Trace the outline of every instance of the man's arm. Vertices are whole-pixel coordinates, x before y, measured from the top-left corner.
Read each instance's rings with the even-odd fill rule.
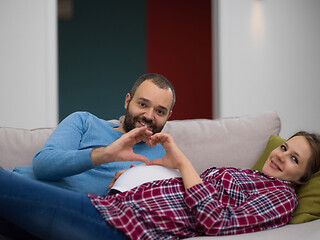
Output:
[[[79,146],[82,139],[83,133],[86,129],[86,121],[90,113],[78,112],[70,115],[60,123],[56,130],[51,135],[40,151],[36,154],[33,160],[33,170],[36,177],[45,180],[58,180],[65,177],[74,175],[90,169],[94,167],[91,161],[91,156],[90,156],[92,149],[79,150]]]
[[[37,178],[45,180],[58,180],[66,177],[75,175],[91,169],[99,165],[106,163],[118,161],[141,161],[147,163],[148,159],[141,155],[135,154],[132,149],[133,145],[141,141],[148,141],[148,140],[152,133],[145,128],[139,128],[122,135],[120,138],[108,145],[108,143],[102,143],[109,146],[103,147],[78,149],[83,140],[83,136],[88,129],[89,128],[87,119],[90,114],[88,113],[74,113],[61,122],[57,128],[52,134],[38,154],[34,157],[33,164],[34,173]],[[96,139],[91,139],[93,146]]]

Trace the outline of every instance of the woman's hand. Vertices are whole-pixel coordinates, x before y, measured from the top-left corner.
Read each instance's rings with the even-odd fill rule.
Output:
[[[150,137],[150,143],[153,147],[157,144],[161,144],[166,152],[166,153],[162,159],[155,159],[151,160],[150,165],[160,165],[181,170],[179,169],[183,167],[183,165],[190,161],[187,158],[181,151],[175,143],[171,135],[170,135],[166,133],[158,133]]]
[[[182,176],[185,189],[191,188],[193,186],[202,183],[202,181],[190,161],[182,152],[175,143],[173,139],[170,134],[164,133],[158,133],[150,137],[150,143],[152,146],[160,143],[163,147],[166,153],[162,159],[155,159],[151,160],[150,165],[160,165],[172,168],[179,170]]]

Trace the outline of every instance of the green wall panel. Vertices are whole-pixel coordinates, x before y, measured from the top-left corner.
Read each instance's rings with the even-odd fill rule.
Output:
[[[73,15],[71,19],[67,20],[59,20],[58,24],[59,74],[59,119],[61,120],[74,111],[88,111],[102,118],[107,119],[117,118],[124,114],[124,101],[125,95],[130,89],[134,81],[146,71],[146,31],[145,0],[128,0],[122,1],[100,0],[93,0],[89,1],[81,0],[75,0],[73,8]]]

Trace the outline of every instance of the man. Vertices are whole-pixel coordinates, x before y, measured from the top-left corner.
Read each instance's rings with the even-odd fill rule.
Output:
[[[150,147],[144,142],[148,140],[150,135],[161,131],[172,112],[172,109],[175,102],[175,92],[171,83],[164,77],[158,74],[144,74],[135,83],[130,92],[126,96],[124,105],[126,112],[123,120],[120,125],[115,124],[98,118],[90,113],[84,112],[77,112],[72,114],[62,121],[41,149],[34,158],[32,166],[14,168],[14,172],[58,186],[79,192],[101,195],[106,195],[108,190],[108,186],[118,170],[128,169],[133,164],[138,164],[149,161],[156,158],[162,158],[165,152],[161,145]],[[121,151],[115,160],[114,153]],[[129,155],[132,161],[126,161]]]

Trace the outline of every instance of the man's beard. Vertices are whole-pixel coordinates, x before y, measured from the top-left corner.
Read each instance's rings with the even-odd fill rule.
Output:
[[[136,123],[139,121],[141,121],[147,124],[152,128],[151,130],[153,133],[154,134],[162,131],[164,125],[160,126],[154,125],[152,122],[152,120],[147,120],[146,118],[142,117],[135,117],[130,113],[129,108],[129,104],[128,106],[125,115],[123,125],[125,132],[128,132],[135,128],[136,128]]]

